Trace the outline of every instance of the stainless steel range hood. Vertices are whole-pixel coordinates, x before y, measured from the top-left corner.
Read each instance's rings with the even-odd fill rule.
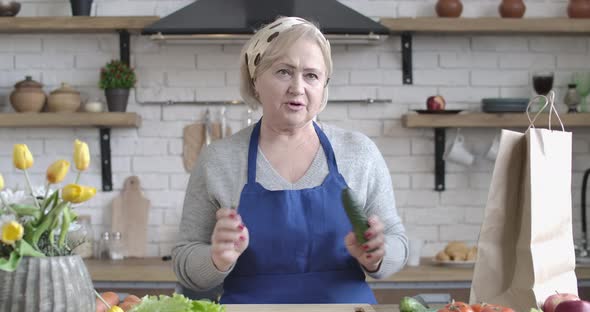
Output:
[[[385,39],[389,33],[388,29],[382,25],[342,4],[335,0],[199,0],[165,17],[143,29],[142,34],[149,35],[155,40],[171,41],[184,40],[195,40],[218,43],[233,42],[245,42],[261,25],[270,23],[278,16],[299,16],[318,23],[321,29],[329,40],[334,43],[364,43],[379,42]]]

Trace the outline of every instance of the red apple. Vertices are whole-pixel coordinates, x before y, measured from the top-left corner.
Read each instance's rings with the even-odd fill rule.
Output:
[[[543,305],[543,311],[546,312],[554,312],[556,311],[556,307],[562,302],[569,301],[579,301],[580,299],[577,295],[573,294],[565,293],[557,293],[548,297],[545,301]]]
[[[446,101],[445,100],[442,96],[438,95],[434,96],[432,96],[428,97],[426,103],[428,111],[429,110],[444,110],[446,105]]]
[[[560,302],[555,308],[555,312],[590,312],[590,302],[585,301],[581,300],[577,299],[579,300],[569,300]]]

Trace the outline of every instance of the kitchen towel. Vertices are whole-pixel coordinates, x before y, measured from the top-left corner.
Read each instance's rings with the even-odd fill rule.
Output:
[[[541,307],[546,298],[556,292],[577,294],[577,280],[575,274],[575,260],[572,225],[571,176],[572,139],[571,132],[563,131],[563,125],[559,131],[534,127],[534,117],[528,130],[524,133],[502,130],[498,153],[494,168],[478,244],[478,253],[471,288],[470,303],[483,302],[508,306],[517,311],[528,311],[532,308]],[[549,94],[547,98],[543,97],[551,107],[549,117],[556,113],[553,104],[554,94]]]

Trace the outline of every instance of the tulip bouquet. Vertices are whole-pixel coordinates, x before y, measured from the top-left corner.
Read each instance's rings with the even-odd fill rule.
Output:
[[[95,188],[78,184],[80,174],[89,167],[90,159],[88,145],[84,142],[76,140],[74,144],[74,150],[73,161],[78,172],[73,184],[69,184],[50,193],[50,186],[61,182],[65,179],[71,164],[66,160],[57,160],[49,166],[46,172],[46,179],[45,196],[35,197],[27,169],[33,166],[33,157],[26,144],[15,144],[13,152],[13,163],[16,168],[23,171],[31,201],[27,203],[8,203],[0,193],[0,270],[12,272],[17,268],[21,259],[26,256],[37,257],[70,255],[74,246],[68,246],[67,233],[70,225],[77,217],[72,209],[72,205],[87,201],[97,193]],[[0,174],[0,192],[4,187],[4,180]]]

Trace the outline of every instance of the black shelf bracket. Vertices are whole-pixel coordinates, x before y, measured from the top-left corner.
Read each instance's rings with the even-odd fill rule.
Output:
[[[111,147],[110,143],[111,135],[111,128],[99,128],[99,135],[101,154],[102,187],[102,191],[109,192],[113,190],[112,181]],[[120,59],[124,64],[130,65],[130,33],[126,30],[118,30],[119,36],[119,45]]]
[[[401,40],[402,62],[402,80],[404,85],[409,85],[413,84],[413,75],[412,52],[412,32],[403,32],[401,35]]]
[[[445,128],[434,128],[435,145],[435,149],[434,153],[435,157],[435,191],[445,191],[445,161],[443,158],[445,147]]]
[[[102,191],[112,191],[112,175],[111,156],[110,139],[111,135],[110,132],[111,128],[99,128],[100,139],[101,160],[102,178]]]

